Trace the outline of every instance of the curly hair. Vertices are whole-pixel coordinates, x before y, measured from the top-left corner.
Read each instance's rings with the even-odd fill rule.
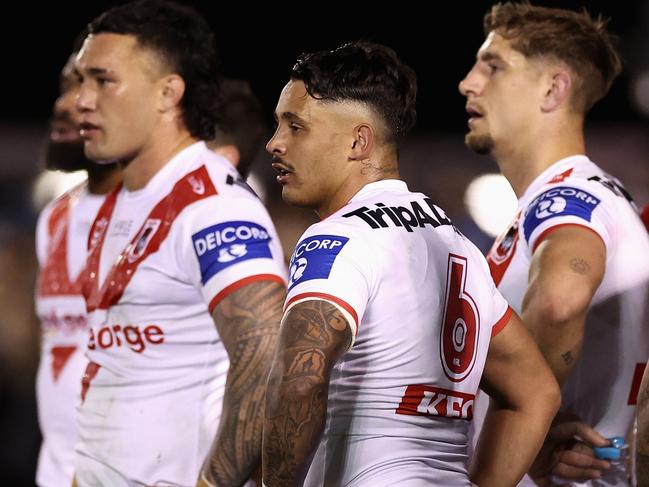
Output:
[[[570,67],[575,77],[572,98],[574,107],[585,113],[608,92],[614,80],[621,72],[621,61],[615,46],[617,39],[605,29],[607,22],[600,17],[593,19],[586,10],[579,12],[563,9],[534,6],[525,1],[520,3],[501,3],[494,5],[484,17],[484,30],[486,35],[493,31],[511,41],[511,46],[527,57],[553,57],[563,62]]]
[[[154,51],[168,66],[174,72],[181,76],[185,82],[185,91],[180,103],[183,121],[192,136],[206,140],[213,138],[218,119],[219,85],[215,81],[218,76],[218,61],[213,34],[206,20],[193,8],[167,0],[139,0],[113,7],[100,15],[88,25],[88,34],[110,33],[134,36],[140,46]]]
[[[417,82],[414,70],[399,60],[394,50],[386,46],[364,41],[346,43],[333,50],[302,54],[298,59],[291,72],[291,79],[302,81],[305,85],[307,91],[312,97],[322,100],[341,101],[348,100],[362,102],[373,108],[382,118],[388,130],[387,142],[396,142],[405,135],[416,124],[416,106]]]

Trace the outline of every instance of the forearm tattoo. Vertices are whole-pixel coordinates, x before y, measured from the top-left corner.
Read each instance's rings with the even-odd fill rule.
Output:
[[[264,427],[264,483],[269,486],[284,486],[295,485],[307,471],[305,463],[315,449],[325,424],[329,376],[334,363],[344,352],[350,341],[351,333],[345,320],[336,307],[325,301],[315,300],[298,304],[289,313],[283,325],[278,354],[270,374],[266,403],[266,415]]]
[[[275,353],[285,291],[279,283],[265,281],[251,284],[231,294],[218,305],[213,314],[221,338],[228,352],[230,361],[219,428],[204,469],[205,476],[208,481],[218,486],[242,486],[260,462],[261,454],[264,398],[269,364]]]
[[[561,355],[566,365],[569,365],[573,363],[574,362],[574,358],[571,351],[567,351]]]

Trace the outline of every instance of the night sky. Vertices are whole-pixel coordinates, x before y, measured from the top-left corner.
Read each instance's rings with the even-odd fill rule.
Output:
[[[207,17],[215,32],[223,70],[229,76],[248,79],[270,116],[295,58],[303,51],[331,48],[347,40],[365,39],[390,45],[417,72],[419,83],[419,129],[454,132],[463,131],[466,123],[463,97],[457,92],[457,84],[471,66],[476,52],[483,39],[481,18],[491,2],[481,0],[449,3],[430,2],[426,8],[430,13],[423,15],[422,7],[408,2],[392,2],[393,8],[377,10],[369,2],[340,4],[308,2],[279,8],[279,2],[254,10],[248,2],[238,2],[236,7],[216,8],[217,2],[189,2]],[[0,105],[0,121],[41,122],[47,118],[58,90],[58,74],[68,55],[74,37],[88,21],[116,2],[95,1],[82,4],[75,2],[51,2],[44,5],[29,4],[9,7],[3,14],[5,23],[12,23],[12,30],[19,29],[19,34],[10,36],[6,25],[1,38],[4,66],[2,80],[3,96]],[[545,5],[575,8],[586,5],[590,11],[611,18],[611,29],[622,36],[622,51],[629,69],[616,83],[610,95],[594,109],[591,119],[607,121],[643,120],[632,107],[627,96],[630,73],[636,56],[632,42],[642,29],[649,30],[641,22],[647,8],[642,1],[571,1],[534,2]],[[649,34],[645,34],[645,46],[649,41]]]

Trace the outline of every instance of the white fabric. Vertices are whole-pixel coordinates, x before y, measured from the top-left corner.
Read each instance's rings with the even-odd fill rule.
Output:
[[[286,308],[303,299],[324,299],[345,310],[353,322],[349,324],[353,334],[357,331],[354,345],[334,367],[330,384],[326,428],[305,482],[306,486],[337,485],[414,486],[437,485],[449,487],[470,485],[465,465],[468,421],[458,416],[470,417],[472,398],[478,388],[493,328],[508,312],[508,307],[490,279],[486,262],[478,250],[449,223],[443,212],[421,193],[411,193],[403,181],[387,180],[366,185],[345,207],[328,218],[310,227],[301,238],[292,259]],[[440,336],[445,312],[449,264],[459,273],[451,281],[458,284],[450,301],[451,326],[460,315],[453,314],[457,302],[465,306],[464,317],[468,319],[479,309],[478,327],[477,341],[471,333],[458,347],[476,352],[458,357],[463,379],[452,382],[442,366]],[[382,208],[374,219],[368,212]],[[409,402],[403,406],[407,389]],[[459,329],[455,335],[462,342]]]
[[[39,217],[36,234],[36,248],[41,272],[35,298],[36,311],[41,323],[41,356],[36,381],[39,424],[43,438],[38,462],[36,482],[41,487],[71,485],[74,468],[74,447],[77,440],[76,408],[79,401],[82,375],[87,363],[84,353],[88,336],[85,302],[78,286],[73,285],[85,262],[89,228],[104,197],[88,193],[85,183],[45,206]],[[51,221],[53,213],[58,213],[67,203],[69,208],[55,221]],[[50,233],[50,225],[54,226],[55,236]],[[65,231],[65,240],[60,233]]]
[[[200,142],[185,149],[175,157],[141,190],[130,194],[124,188],[119,193],[102,248],[99,282],[107,276],[112,263],[143,251],[146,256],[132,274],[119,301],[107,309],[98,309],[89,314],[92,333],[88,353],[90,360],[101,365],[80,408],[80,453],[108,465],[130,481],[154,485],[194,485],[218,425],[229,361],[207,306],[216,296],[245,279],[271,279],[285,282],[286,273],[279,239],[264,206],[250,190],[236,182],[237,172],[227,161],[211,152]],[[189,203],[166,228],[165,222],[152,222],[148,216],[159,201],[166,197],[179,181],[189,181],[182,191],[204,194],[205,184],[188,177],[204,166],[218,194]],[[268,239],[255,241],[269,252],[267,257],[251,258],[252,240],[229,242],[205,252],[205,238],[198,245],[196,236],[210,228],[225,228],[222,233],[231,238],[243,221],[245,229],[255,225],[265,228]],[[170,229],[158,250],[147,255],[148,248],[164,228]],[[230,265],[209,276],[201,270],[201,263],[221,266],[222,261]],[[136,244],[120,255],[130,241],[138,242],[148,224],[153,226],[141,247]]]
[[[637,366],[646,362],[649,339],[647,324],[647,298],[649,291],[649,239],[635,208],[615,186],[619,182],[604,172],[585,156],[573,156],[557,162],[537,177],[519,200],[519,212],[515,222],[516,228],[510,228],[509,238],[505,238],[507,231],[495,243],[487,256],[498,287],[515,311],[521,312],[533,250],[544,233],[559,225],[574,224],[586,227],[601,237],[606,246],[606,268],[604,278],[594,297],[587,317],[584,340],[580,356],[562,390],[562,410],[576,414],[606,437],[625,436],[631,427],[635,406],[628,404]],[[605,473],[601,480],[579,485],[603,486],[628,484],[619,473]],[[587,205],[588,211],[577,216],[564,202],[573,199],[570,189],[582,192],[576,198]],[[488,399],[481,394],[476,411],[487,407]],[[551,205],[539,202],[544,196]]]

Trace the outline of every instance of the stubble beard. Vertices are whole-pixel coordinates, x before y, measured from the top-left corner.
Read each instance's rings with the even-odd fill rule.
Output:
[[[487,155],[491,154],[494,148],[494,143],[493,139],[490,135],[486,134],[480,135],[476,135],[469,133],[465,136],[465,143],[468,148],[473,151],[481,155]]]

